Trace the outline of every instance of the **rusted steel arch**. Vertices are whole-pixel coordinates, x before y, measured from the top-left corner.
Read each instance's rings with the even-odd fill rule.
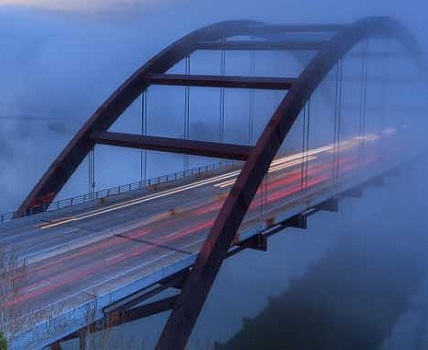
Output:
[[[96,142],[90,135],[105,131],[113,124],[126,109],[151,83],[148,77],[152,75],[164,73],[193,52],[198,49],[198,43],[214,42],[226,38],[241,35],[248,35],[268,39],[274,34],[280,32],[330,32],[335,31],[342,27],[341,25],[280,25],[270,26],[261,22],[251,21],[226,21],[211,25],[195,31],[180,39],[162,51],[141,67],[114,92],[89,119],[51,165],[17,210],[16,216],[23,216],[33,207],[40,203],[44,206],[50,204],[87,155]]]
[[[162,333],[156,348],[157,350],[184,349],[198,316],[236,233],[264,176],[267,172],[270,164],[305,104],[318,86],[334,66],[350,49],[363,40],[373,37],[392,38],[400,42],[410,53],[426,77],[425,63],[421,50],[416,41],[407,29],[395,20],[384,17],[371,17],[356,22],[340,31],[333,38],[315,57],[307,66],[277,109],[257,142],[223,205],[201,250]]]
[[[251,21],[228,21],[214,24],[195,31],[180,39],[162,51],[141,67],[114,92],[89,119],[51,165],[17,210],[16,216],[22,216],[38,203],[49,205],[88,154],[95,143],[90,134],[106,131],[119,117],[126,109],[151,83],[147,78],[151,75],[164,73],[193,52],[198,49],[197,44],[206,42],[219,41],[224,38],[242,35],[252,35],[263,38],[269,39],[272,33],[283,32],[296,32],[305,31],[312,32],[333,31],[340,27],[335,25],[306,25],[270,26],[261,22]]]
[[[165,72],[189,54],[194,51],[194,44],[202,40],[216,40],[228,35],[236,35],[251,27],[261,25],[257,22],[243,21],[232,21],[228,22],[215,24],[191,33],[177,41],[162,51],[141,67],[114,92],[98,109],[83,126],[51,165],[17,210],[17,216],[22,216],[42,199],[42,203],[50,203],[62,188],[87,155],[95,143],[90,137],[91,133],[106,131],[128,107],[149,85],[145,80],[146,75]]]

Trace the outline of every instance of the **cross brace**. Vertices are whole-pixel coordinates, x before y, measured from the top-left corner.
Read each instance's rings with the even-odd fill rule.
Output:
[[[218,158],[232,159],[237,160],[246,160],[249,156],[252,147],[250,146],[212,142],[190,140],[151,136],[145,136],[130,134],[110,132],[96,132],[91,135],[91,139],[98,144],[132,148],[184,154]]]
[[[280,90],[288,90],[296,80],[295,78],[258,77],[234,76],[197,75],[164,74],[153,74],[146,77],[146,81],[152,84],[160,85],[183,86],[213,87],[224,88],[240,88],[257,89]]]

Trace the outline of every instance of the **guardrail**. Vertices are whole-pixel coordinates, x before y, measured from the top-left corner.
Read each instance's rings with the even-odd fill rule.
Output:
[[[115,195],[121,194],[136,190],[145,191],[149,190],[151,186],[179,180],[191,176],[205,173],[236,164],[236,161],[221,161],[223,162],[214,163],[203,166],[182,171],[145,180],[101,190],[93,193],[89,193],[53,202],[49,204],[41,205],[36,206],[27,211],[26,216],[46,211],[52,211],[57,210],[91,201],[109,197]],[[16,212],[10,212],[0,215],[0,222],[9,221],[16,217]]]

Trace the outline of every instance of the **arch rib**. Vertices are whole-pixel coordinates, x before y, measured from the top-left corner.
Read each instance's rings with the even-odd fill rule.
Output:
[[[260,32],[260,36],[269,36],[269,31],[265,31],[267,26],[260,22],[250,21],[226,21],[209,26],[191,33],[166,48],[140,68],[113,93],[89,119],[51,165],[22,203],[16,212],[16,216],[23,216],[32,208],[39,205],[46,206],[50,204],[84,159],[94,145],[94,140],[90,137],[93,133],[106,131],[141,93],[145,91],[150,84],[146,77],[153,74],[163,74],[177,63],[196,50],[196,44],[203,41],[214,41],[226,37]]]
[[[89,119],[51,165],[21,204],[14,216],[24,216],[34,207],[45,208],[50,204],[88,154],[94,145],[94,141],[90,135],[95,133],[107,131],[108,129],[139,95],[145,91],[151,83],[148,78],[154,74],[163,74],[190,54],[197,50],[199,44],[219,41],[224,38],[242,35],[251,35],[270,40],[272,39],[273,34],[302,32],[307,33],[334,32],[343,27],[342,25],[291,25],[287,26],[267,25],[261,22],[253,21],[226,21],[211,25],[193,32],[177,41],[159,53],[140,68],[113,93]]]
[[[303,32],[341,30],[328,42],[323,42],[321,51],[312,60],[292,86],[270,120],[250,154],[238,178],[217,217],[178,299],[157,345],[157,350],[184,349],[197,318],[236,233],[270,164],[306,102],[316,88],[336,62],[358,42],[372,36],[378,36],[398,39],[415,58],[419,66],[426,72],[420,49],[411,35],[405,28],[393,20],[381,17],[363,19],[349,26],[301,26]],[[283,34],[300,27],[268,26],[258,22],[242,21],[232,21],[216,24],[194,32],[176,42],[164,50],[135,72],[91,117],[53,163],[18,209],[18,215],[23,215],[42,198],[47,198],[45,204],[49,204],[88,154],[95,142],[94,136],[106,131],[135,99],[150,86],[149,77],[155,74],[163,74],[177,63],[196,50],[199,43],[215,42],[227,37],[242,35],[259,36],[270,40],[279,34]]]
[[[375,17],[361,20],[342,30],[328,43],[324,47],[307,66],[273,115],[250,155],[218,215],[208,236],[202,247],[197,259],[162,333],[157,346],[157,350],[177,349],[181,350],[185,348],[188,339],[203,305],[236,233],[263,178],[267,172],[270,164],[306,102],[327,74],[342,57],[355,45],[359,42],[370,37],[377,36],[397,39],[414,57],[421,69],[426,73],[424,62],[420,49],[411,35],[404,27],[392,19],[381,17]]]

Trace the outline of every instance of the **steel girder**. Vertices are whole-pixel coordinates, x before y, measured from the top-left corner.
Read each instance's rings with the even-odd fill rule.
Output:
[[[342,57],[354,46],[361,41],[373,37],[393,38],[400,42],[416,61],[426,75],[425,63],[420,49],[412,35],[400,23],[385,17],[372,17],[347,25],[270,26],[259,22],[243,21],[232,21],[215,24],[189,34],[164,50],[139,69],[96,111],[62,152],[20,206],[18,214],[23,215],[41,198],[48,198],[49,203],[53,198],[52,194],[57,194],[80,164],[97,141],[106,140],[106,131],[135,99],[151,84],[150,78],[158,78],[173,66],[199,48],[212,49],[227,49],[231,42],[221,48],[224,38],[245,35],[262,38],[266,41],[252,46],[245,42],[246,49],[257,49],[257,45],[270,49],[280,49],[279,43],[291,49],[320,50],[293,84],[268,123],[255,146],[250,149],[244,166],[218,215],[177,300],[173,304],[173,310],[162,333],[157,346],[157,350],[184,349],[199,314],[223,261],[227,256],[235,235],[270,164],[306,102],[327,74]],[[305,42],[293,43],[278,40],[279,36],[291,33],[337,32],[329,41],[321,41],[316,45],[311,42],[305,46]],[[133,141],[139,148],[144,140],[141,138]],[[256,81],[247,80],[246,84],[256,84]],[[216,78],[216,84],[225,84]],[[128,136],[125,143],[131,144]],[[182,144],[184,149],[190,144]],[[230,80],[227,84],[236,84]],[[199,78],[200,85],[204,79]]]

